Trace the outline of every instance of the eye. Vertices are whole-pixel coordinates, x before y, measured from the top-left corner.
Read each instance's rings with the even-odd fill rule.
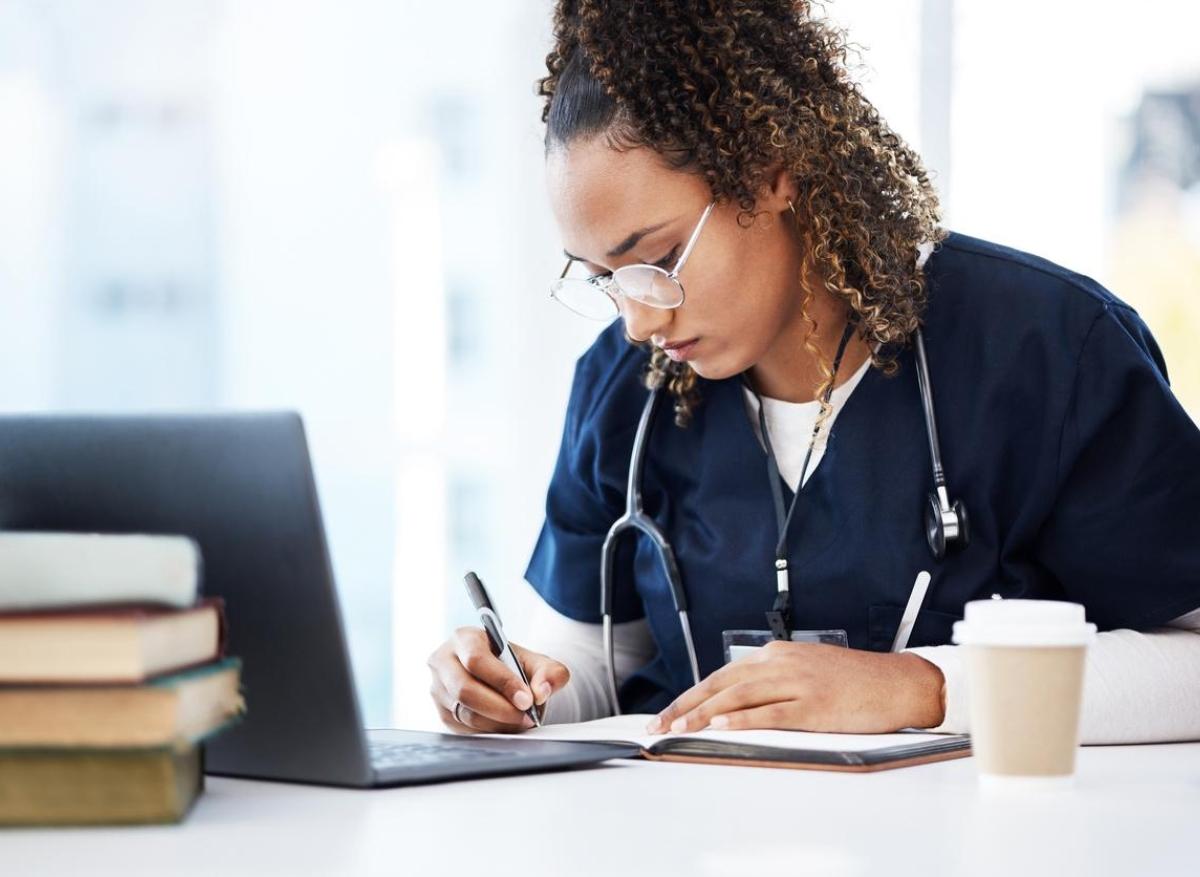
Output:
[[[679,248],[677,244],[664,258],[657,262],[652,264],[656,267],[669,271],[674,265],[677,260],[677,255]]]

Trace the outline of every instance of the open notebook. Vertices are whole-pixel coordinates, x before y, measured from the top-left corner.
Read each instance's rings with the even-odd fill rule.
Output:
[[[635,714],[607,718],[583,723],[550,725],[525,731],[520,736],[527,738],[584,742],[613,742],[641,746],[641,757],[653,760],[862,772],[881,770],[962,757],[970,755],[969,738],[964,735],[946,735],[909,731],[887,734],[840,734],[769,730],[701,731],[684,734],[646,734],[645,729],[652,715]]]

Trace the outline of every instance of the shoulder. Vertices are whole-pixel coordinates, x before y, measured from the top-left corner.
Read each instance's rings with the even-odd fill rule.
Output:
[[[936,247],[926,269],[930,280],[930,299],[939,293],[983,310],[1011,313],[1015,307],[1038,312],[1053,310],[1076,310],[1091,316],[1110,308],[1131,310],[1128,305],[1095,280],[1034,254],[959,233],[952,233]]]
[[[1020,348],[1030,355],[1043,354],[1072,364],[1098,324],[1118,331],[1162,367],[1161,358],[1149,332],[1134,309],[1094,279],[1039,256],[1010,247],[953,232],[935,250],[926,265],[929,301],[925,316],[926,334],[975,346],[1008,349]]]

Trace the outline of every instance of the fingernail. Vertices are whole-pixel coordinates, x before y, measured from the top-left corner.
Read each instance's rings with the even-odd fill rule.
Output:
[[[671,731],[675,733],[683,731],[686,726],[686,717],[680,717],[671,724]]]
[[[728,717],[724,715],[719,715],[712,718],[709,723],[709,727],[716,729],[726,728],[729,723]]]
[[[515,694],[512,699],[514,706],[521,710],[525,710],[532,706],[533,700],[529,692],[522,689]]]
[[[538,702],[543,702],[551,696],[552,690],[550,684],[546,682],[542,682],[539,686],[539,692],[542,699]]]
[[[646,725],[646,732],[652,734],[661,733],[662,721],[660,717],[656,716]]]
[[[535,727],[535,724],[531,718],[527,715],[523,717],[522,727],[529,729]]]

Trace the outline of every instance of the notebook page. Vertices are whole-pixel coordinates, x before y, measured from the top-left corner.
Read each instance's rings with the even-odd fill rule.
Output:
[[[520,737],[550,740],[579,741],[619,741],[636,743],[644,748],[652,744],[663,736],[647,734],[645,728],[653,716],[649,714],[631,714],[619,716],[615,716],[579,723],[553,724],[520,732]]]
[[[696,738],[793,749],[807,749],[829,751],[862,751],[946,739],[947,735],[910,731],[887,734],[843,734],[772,730],[698,731],[681,734],[647,734],[644,729],[653,716],[649,714],[632,714],[579,723],[550,725],[522,732],[521,737],[554,740],[583,741],[616,740],[632,742],[646,748],[660,740],[672,737]]]

